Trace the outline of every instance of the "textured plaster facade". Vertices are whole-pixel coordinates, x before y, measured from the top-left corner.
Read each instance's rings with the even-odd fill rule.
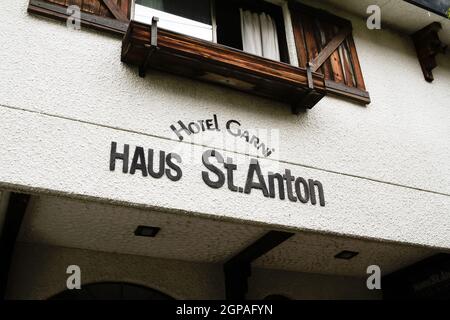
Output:
[[[0,55],[0,148],[5,151],[0,153],[0,187],[39,193],[43,192],[167,211],[176,214],[196,214],[216,219],[224,219],[293,230],[309,230],[450,249],[450,62],[449,55],[438,57],[438,68],[434,69],[435,82],[425,83],[410,39],[387,29],[372,31],[366,30],[364,21],[343,13],[335,12],[353,21],[355,40],[372,103],[366,108],[335,97],[326,97],[313,109],[299,116],[291,115],[289,106],[223,88],[152,71],[145,79],[139,78],[136,70],[120,63],[121,39],[87,30],[71,31],[60,23],[26,14],[27,0],[0,3],[0,37],[4,39]],[[208,142],[187,139],[181,144],[168,126],[179,120],[189,121],[210,118],[214,113],[224,120],[237,119],[247,128],[278,128],[280,144],[272,158],[260,160],[263,171],[274,165],[281,170],[290,169],[294,175],[320,180],[324,184],[326,207],[321,207],[265,198],[257,190],[248,195],[233,193],[225,188],[213,190],[201,181],[201,155],[208,148],[222,148],[221,137],[208,133]],[[164,178],[158,180],[109,171],[110,141],[181,153],[184,159],[193,158],[182,164],[183,178],[176,183]],[[220,152],[246,164],[245,154],[257,155],[245,142],[237,142],[235,147]],[[240,184],[246,173],[245,164],[238,177]]]

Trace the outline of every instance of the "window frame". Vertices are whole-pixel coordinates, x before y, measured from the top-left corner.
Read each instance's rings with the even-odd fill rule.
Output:
[[[344,41],[348,47],[348,55],[351,61],[351,67],[353,71],[355,79],[355,86],[350,86],[345,83],[339,82],[325,77],[325,82],[327,93],[338,96],[343,97],[358,103],[367,104],[371,102],[370,96],[367,91],[362,70],[361,65],[353,35],[351,21],[319,8],[314,7],[298,2],[290,3],[290,9],[291,13],[303,15],[307,15],[311,18],[322,19],[328,22],[332,25],[350,29],[350,34],[346,37]],[[305,61],[299,61],[306,59],[306,63],[308,63],[309,50],[303,26],[299,29],[299,24],[296,19],[291,18],[295,40],[295,46],[297,50],[298,65],[302,68]],[[340,49],[343,43],[333,53],[341,54]],[[341,66],[343,77],[345,72],[344,66]],[[339,56],[339,63],[342,63],[342,56]],[[325,75],[325,73],[320,71],[322,66],[317,71]],[[303,37],[303,40],[299,40],[298,37]],[[330,60],[330,56],[324,64]],[[322,52],[322,47],[318,53]]]
[[[130,18],[137,21],[150,24],[151,22],[152,16],[148,16],[148,21],[144,21],[141,19],[136,19],[136,13],[141,17],[145,15],[137,12],[136,8],[144,8],[149,11],[156,11],[154,15],[159,18],[159,24],[163,26],[160,27],[176,32],[206,40],[214,42],[215,37],[213,21],[213,9],[212,11],[213,0],[206,0],[210,3],[209,17],[211,21],[210,25],[203,22],[188,18],[177,15],[176,14],[160,10],[136,3],[136,0],[130,0],[131,6],[132,8]],[[172,22],[178,22],[183,25],[190,24],[190,28],[193,28],[189,32],[185,32],[180,30],[176,30],[172,27],[164,26],[165,22],[164,21],[165,16],[169,16]],[[194,30],[203,28],[207,25],[211,28],[210,32],[204,32],[203,34],[199,32]],[[209,34],[209,36],[205,35]]]
[[[281,62],[290,64],[294,66],[298,66],[298,63],[296,63],[296,55],[293,54],[292,50],[292,46],[289,42],[293,41],[293,30],[287,27],[291,25],[291,19],[289,13],[289,9],[287,0],[255,0],[258,1],[265,2],[274,6],[278,6],[281,12],[282,19],[281,23],[284,30],[280,30],[284,36],[282,42],[285,48],[286,61],[281,61]],[[211,17],[212,35],[212,42],[218,44],[217,25],[216,2],[222,0],[210,0]],[[130,0],[131,5],[130,16],[132,20],[135,16],[136,0]],[[196,35],[185,33],[187,35],[196,37]],[[198,38],[205,39],[200,37]]]

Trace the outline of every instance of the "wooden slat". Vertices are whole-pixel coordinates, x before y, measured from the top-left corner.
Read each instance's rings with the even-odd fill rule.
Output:
[[[351,33],[351,29],[347,28],[342,28],[344,29],[339,30],[337,34],[333,36],[332,40],[320,51],[319,55],[314,58],[311,62],[313,72],[314,71],[315,71],[330,57],[332,53],[336,51],[342,43]]]
[[[310,16],[305,14],[301,14],[301,18],[303,22],[303,26],[306,46],[307,48],[307,53],[308,61],[312,61],[318,56],[320,47],[319,48],[314,35],[314,24],[313,20]]]
[[[66,0],[65,5],[68,6],[75,5],[79,7],[80,8],[82,7],[83,1],[84,0]]]
[[[87,12],[93,14],[104,16],[106,15],[104,14],[100,14],[100,7],[101,5],[99,0],[83,0],[82,6],[81,7],[83,12]]]
[[[118,20],[86,13],[82,11],[81,14],[81,25],[99,30],[104,31],[117,35],[123,36],[127,30],[128,24],[124,22],[118,21]],[[67,13],[67,8],[63,6],[50,3],[46,1],[38,0],[30,0],[28,8],[29,13],[37,14],[56,19],[63,21],[66,21],[69,16]]]
[[[62,5],[67,7],[72,5],[76,5],[80,7],[81,11],[92,14],[105,17],[112,17],[121,21],[125,22],[129,20],[128,18],[131,4],[131,0],[44,0],[47,2],[54,4]]]
[[[121,10],[121,9],[114,0],[101,0],[103,3],[110,11],[115,18],[119,20],[124,22],[128,21],[128,18],[126,13]]]
[[[299,65],[299,67],[306,68],[308,61],[307,53],[307,49],[305,41],[303,26],[303,22],[301,17],[298,11],[292,11],[292,25],[294,33],[294,37],[296,46]]]
[[[127,20],[130,20],[130,15],[131,1],[129,0],[118,0],[118,6],[122,13],[123,12],[125,15]]]
[[[320,20],[316,18],[315,21],[315,29],[316,41],[319,45],[320,46],[320,50],[319,55],[321,55],[323,51],[327,46],[330,40],[328,39],[327,38],[324,26],[321,24],[323,24]],[[330,59],[326,59],[323,63],[320,69],[321,69],[325,77],[325,79],[332,79],[333,75],[331,74],[333,73],[330,61]],[[316,71],[313,67],[311,71]]]
[[[333,75],[332,79],[337,82],[343,83],[344,81],[342,65],[340,61],[340,57],[338,52],[336,49],[330,56],[329,60],[330,62],[333,73]],[[335,35],[336,34],[335,30],[333,26],[327,23],[325,23],[325,27],[328,39],[332,39]]]
[[[366,91],[362,73],[351,30],[353,30],[349,21],[333,15],[325,11],[307,6],[296,2],[290,2],[289,6],[293,20],[294,33],[299,61],[301,66],[306,66],[305,59],[311,62],[314,70],[321,70],[326,79],[330,81],[331,87],[327,87],[327,91],[336,94],[351,98],[353,100],[365,103],[370,100]],[[326,36],[327,46],[323,46],[323,37],[320,31],[324,31]],[[316,25],[312,28],[311,23],[314,19]],[[299,41],[303,38],[306,41]],[[312,41],[314,37],[316,41]],[[354,91],[353,88],[358,90]]]
[[[98,1],[99,6],[98,8],[97,15],[102,16],[108,17],[114,19],[114,16],[112,14],[103,2]]]
[[[351,55],[352,63],[355,74],[357,88],[361,89],[362,90],[366,90],[366,86],[365,85],[361,68],[356,48],[353,37],[349,37],[347,41],[348,41],[349,49],[351,53]]]
[[[343,27],[351,27],[351,22],[345,19],[341,18],[321,9],[314,8],[300,3],[296,1],[289,1],[289,5],[291,12],[301,12],[302,14],[306,14],[312,17],[318,18],[322,21],[325,21],[336,26]]]
[[[65,6],[67,1],[68,0],[49,0],[47,1],[52,3],[61,5]]]
[[[345,74],[345,78],[346,84],[347,85],[351,87],[356,87],[356,80],[354,75],[354,71],[351,58],[351,54],[349,49],[348,47],[348,43],[347,38],[340,47],[342,51],[342,55],[343,59],[341,59],[343,64],[343,69]]]
[[[367,104],[371,102],[369,94],[364,90],[357,88],[348,86],[343,83],[339,83],[331,80],[325,80],[326,87],[328,93],[336,95],[342,96],[356,102],[363,103]]]
[[[343,44],[339,46],[338,51],[342,67],[343,73],[344,83],[348,86],[353,87],[352,73],[348,58],[345,51],[344,45]]]

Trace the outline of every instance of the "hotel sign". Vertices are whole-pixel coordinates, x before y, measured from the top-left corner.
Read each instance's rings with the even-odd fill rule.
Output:
[[[322,183],[316,180],[293,176],[290,169],[277,173],[269,172],[265,175],[258,160],[254,158],[250,158],[250,163],[244,168],[239,167],[230,157],[225,158],[220,151],[212,149],[204,151],[200,160],[204,169],[199,174],[199,178],[209,187],[215,189],[226,188],[231,192],[246,194],[257,192],[267,198],[276,198],[292,202],[318,204],[325,207],[325,198]],[[170,180],[176,182],[181,180],[183,176],[183,161],[181,156],[175,152],[169,153],[139,146],[131,148],[129,144],[120,145],[116,142],[111,142],[109,169],[113,172],[120,168],[123,174],[133,175],[138,174],[145,178],[159,179],[165,176]],[[235,181],[238,175],[245,175],[246,179],[244,185],[237,185]],[[218,129],[216,121],[212,128]],[[209,124],[205,121],[205,131]]]
[[[213,118],[199,120],[188,122],[179,120],[176,124],[171,125],[170,128],[176,135],[180,141],[184,141],[184,135],[188,136],[210,131],[222,132],[222,127],[219,122],[217,115],[213,114]],[[251,134],[249,130],[242,128],[240,122],[236,120],[229,120],[224,123],[225,133],[243,140],[260,152],[265,157],[269,157],[275,150],[262,141],[257,135]]]

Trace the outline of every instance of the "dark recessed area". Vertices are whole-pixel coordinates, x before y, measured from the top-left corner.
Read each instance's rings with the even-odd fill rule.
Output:
[[[159,227],[147,226],[138,226],[134,233],[136,236],[151,237],[155,237],[160,230],[160,228]]]
[[[349,260],[353,258],[360,253],[358,252],[346,250],[344,250],[333,256],[337,259],[340,259]]]

